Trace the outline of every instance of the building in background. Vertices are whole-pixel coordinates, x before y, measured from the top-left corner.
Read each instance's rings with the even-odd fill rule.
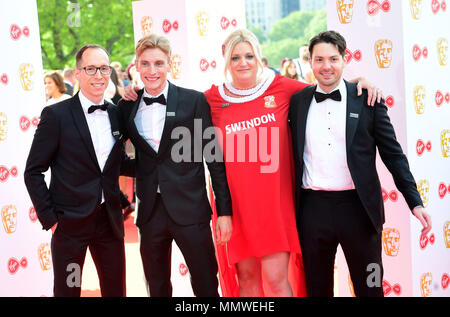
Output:
[[[245,3],[247,23],[250,25],[248,26],[259,27],[266,34],[268,33],[272,24],[281,18],[281,9],[280,0],[246,0]]]
[[[283,18],[290,14],[292,12],[300,10],[300,1],[298,0],[282,0],[280,1],[281,5],[281,18]]]
[[[299,10],[318,10],[322,9],[326,7],[327,1],[325,0],[299,0]]]
[[[316,10],[326,8],[326,0],[245,0],[246,17],[248,26],[253,27],[258,27],[267,35],[269,32],[272,24],[295,11],[302,10]]]

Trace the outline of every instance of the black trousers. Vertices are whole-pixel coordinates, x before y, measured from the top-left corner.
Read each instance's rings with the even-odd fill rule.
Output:
[[[183,255],[187,265],[191,278],[191,283],[195,296],[202,297],[218,297],[218,268],[215,256],[215,252],[209,223],[203,223],[186,226],[182,226],[177,224],[171,219],[161,198],[160,193],[157,196],[151,218],[149,222],[140,226],[140,249],[145,276],[148,283],[150,296],[155,297],[172,297],[172,285],[170,280],[171,272],[171,250],[172,242],[174,239]]]
[[[333,276],[336,251],[340,243],[347,262],[356,297],[383,297],[383,291],[382,285],[383,273],[381,250],[381,234],[375,230],[355,190],[337,192],[302,190],[301,210],[298,215],[298,228],[304,264],[307,294],[313,297],[333,297]]]
[[[64,232],[64,223],[59,224],[55,232],[52,237],[51,244],[52,257],[54,274],[54,297],[80,297],[81,291],[81,279],[87,248],[89,249],[96,267],[99,278],[102,297],[124,297],[126,293],[125,266],[125,257],[124,238],[120,239],[115,236],[112,230],[108,217],[106,209],[102,203],[92,215],[87,227],[83,228],[83,236],[70,233]]]

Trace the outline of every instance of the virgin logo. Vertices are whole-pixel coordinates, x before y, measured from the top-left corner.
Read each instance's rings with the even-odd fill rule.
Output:
[[[434,234],[431,234],[429,238],[425,235],[421,235],[419,243],[420,245],[420,247],[423,251],[427,246],[429,242],[432,246],[433,245],[435,241],[435,237]]]
[[[413,59],[416,61],[418,61],[423,54],[423,57],[426,58],[428,57],[428,50],[425,46],[422,51],[421,49],[416,43],[413,47]]]
[[[368,0],[367,6],[368,14],[372,16],[377,15],[380,10],[380,9],[385,12],[389,12],[391,5],[389,1],[388,0],[384,1],[380,4],[378,1],[374,0],[370,0],[369,2]]]
[[[8,83],[8,76],[6,74],[2,74],[1,78],[0,76],[0,80],[3,84],[7,85]]]
[[[390,108],[392,108],[394,106],[395,102],[394,97],[392,96],[388,96],[385,101],[387,106]]]
[[[28,37],[30,33],[29,28],[26,26],[25,26],[22,31],[19,26],[15,24],[12,24],[10,28],[10,35],[13,40],[18,41],[22,34],[22,32],[24,36]]]
[[[401,288],[400,284],[396,284],[392,285],[388,282],[389,281],[383,280],[383,283],[382,283],[384,295],[387,296],[393,292],[393,293],[397,295],[397,296],[401,294]]]
[[[25,116],[22,116],[19,121],[20,127],[23,132],[27,131],[30,127],[32,125],[35,127],[37,127],[40,121],[40,117],[35,117],[30,120],[30,119]]]
[[[10,274],[16,274],[20,267],[26,268],[28,264],[27,259],[26,257],[23,257],[20,262],[17,259],[13,258],[9,258],[7,266],[8,266],[8,270]]]
[[[440,10],[441,8],[444,13],[446,10],[446,4],[445,0],[442,1],[441,3],[437,0],[433,0],[432,3],[432,11],[435,15],[436,14],[439,12],[439,8]]]
[[[30,207],[29,212],[29,217],[32,222],[36,222],[38,218],[37,215],[36,211],[34,207]]]
[[[392,191],[388,193],[383,187],[382,189],[382,193],[383,201],[385,202],[389,199],[394,202],[396,202],[398,199],[398,192],[395,190]]]
[[[0,166],[0,182],[6,182],[6,181],[10,175],[14,177],[17,177],[18,172],[16,167],[15,166],[10,169],[10,170],[4,166]]]
[[[442,200],[446,195],[448,192],[450,195],[450,186],[449,184],[448,189],[446,185],[447,184],[441,183],[440,184],[438,190],[438,191],[439,196]]]
[[[172,24],[169,20],[165,19],[162,26],[163,30],[165,33],[169,33],[172,28],[175,30],[179,30],[177,29],[179,28],[178,21],[174,21]]]
[[[180,274],[183,276],[184,276],[188,273],[188,269],[186,265],[184,263],[180,263],[179,270]]]
[[[213,61],[210,63],[204,58],[203,57],[200,61],[200,67],[201,71],[206,72],[209,67],[210,66],[215,69],[216,67],[216,63],[217,62]]]
[[[417,142],[416,147],[417,154],[420,156],[425,152],[425,148],[428,152],[431,152],[432,144],[431,146],[431,141],[428,141],[425,145],[424,141],[423,141],[419,139]]]
[[[445,290],[449,285],[450,281],[450,278],[448,274],[446,273],[445,272],[442,276],[441,281],[442,288]]]
[[[440,91],[438,90],[435,95],[435,101],[437,106],[440,107],[443,103],[444,101],[444,99],[447,104],[450,103],[450,94],[448,91],[445,95]]]
[[[346,49],[345,59],[347,63],[350,63],[352,59],[356,59],[354,60],[360,62],[362,58],[362,54],[360,50],[356,50],[353,54],[349,49]]]
[[[231,24],[228,18],[224,17],[222,17],[220,21],[221,28],[224,30],[225,30],[229,27],[230,23],[233,27],[235,27],[237,26],[237,22],[236,19],[232,19]]]

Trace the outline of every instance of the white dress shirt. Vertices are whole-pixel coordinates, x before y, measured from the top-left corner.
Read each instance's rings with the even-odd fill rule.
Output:
[[[155,98],[159,96],[153,96],[147,93],[145,89],[141,99],[134,121],[138,131],[142,138],[144,138],[149,145],[154,149],[157,154],[159,147],[165,122],[166,112],[166,106],[156,102],[152,104],[147,106],[143,98],[146,97]],[[162,93],[167,101],[168,89],[169,85],[166,80],[166,85]]]
[[[88,126],[91,138],[94,148],[97,160],[101,171],[103,170],[115,142],[111,129],[111,123],[107,111],[97,110],[89,114],[88,111],[89,107],[95,104],[84,96],[80,90],[79,95],[80,102],[84,112]],[[104,194],[102,190],[102,202],[104,202]],[[103,98],[100,104],[101,106],[104,102]]]
[[[302,179],[304,188],[316,190],[337,191],[350,190],[355,188],[347,163],[346,146],[346,130],[347,92],[345,82],[341,79],[340,83],[333,91],[339,89],[342,97],[342,101],[337,101],[330,99],[317,103],[313,96],[307,119],[305,139],[305,145],[303,157],[304,161],[304,169]],[[318,85],[316,91],[325,93]]]

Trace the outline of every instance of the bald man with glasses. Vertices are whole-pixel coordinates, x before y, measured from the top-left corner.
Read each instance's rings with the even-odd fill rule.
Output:
[[[37,128],[27,161],[24,176],[27,189],[44,230],[53,230],[51,246],[54,276],[54,297],[79,297],[81,293],[81,274],[88,246],[98,273],[102,296],[125,297],[125,268],[124,227],[120,199],[118,179],[121,171],[126,175],[133,176],[133,169],[125,155],[123,141],[119,128],[118,111],[116,106],[104,100],[104,94],[110,79],[111,71],[109,54],[101,46],[90,44],[80,49],[76,56],[76,68],[74,74],[80,85],[80,90],[74,97],[43,109],[40,123]],[[51,172],[51,180],[49,186],[45,183],[43,173],[50,168]]]

